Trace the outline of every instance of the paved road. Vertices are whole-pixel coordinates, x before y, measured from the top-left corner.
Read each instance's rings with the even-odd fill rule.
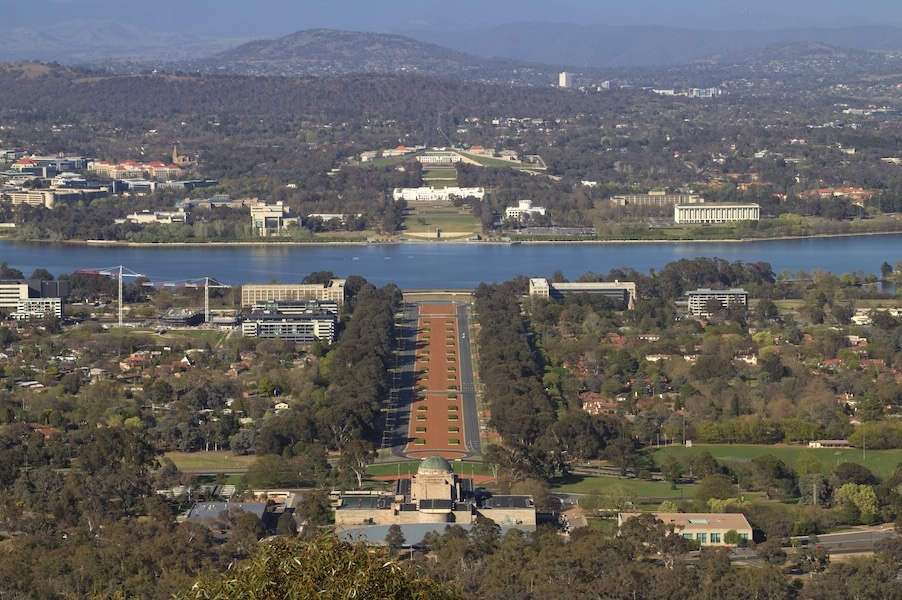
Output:
[[[845,532],[826,534],[818,536],[816,545],[822,547],[832,553],[841,553],[849,551],[872,551],[877,541],[897,536],[891,525],[881,526],[857,529]],[[801,540],[807,542],[807,538],[793,538]]]
[[[479,424],[478,408],[472,356],[470,346],[467,305],[460,303],[457,307],[458,335],[458,348],[459,366],[465,445],[472,455],[481,455],[481,440]]]
[[[395,371],[386,420],[386,426],[382,442],[382,448],[389,448],[393,456],[405,458],[404,448],[408,442],[409,430],[410,409],[415,399],[415,385],[416,381],[415,362],[419,311],[416,305],[411,304],[406,306],[396,321],[398,340]]]

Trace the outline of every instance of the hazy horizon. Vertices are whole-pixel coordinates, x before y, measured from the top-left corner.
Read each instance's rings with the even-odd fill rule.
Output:
[[[696,0],[680,3],[664,2],[660,0],[637,0],[627,5],[608,6],[595,0],[560,0],[556,3],[536,0],[523,0],[515,5],[461,0],[453,5],[427,0],[414,5],[375,3],[370,0],[345,0],[338,2],[314,0],[299,4],[290,0],[260,0],[252,5],[234,0],[197,0],[186,2],[162,0],[152,3],[124,3],[106,0],[34,0],[26,4],[3,0],[3,22],[0,29],[32,28],[76,21],[110,21],[144,27],[153,31],[187,33],[205,36],[274,38],[305,29],[320,28],[402,33],[414,30],[472,30],[516,22],[537,22],[612,25],[659,25],[704,30],[783,29],[803,27],[835,27],[855,25],[902,25],[902,5],[883,0],[860,3],[856,6],[836,0],[799,0],[793,3],[770,0],[751,2],[732,0]]]

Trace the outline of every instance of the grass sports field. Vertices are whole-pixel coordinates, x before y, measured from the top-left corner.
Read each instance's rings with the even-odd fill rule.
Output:
[[[551,483],[552,492],[559,493],[587,494],[597,492],[602,495],[609,494],[633,496],[639,498],[671,499],[676,500],[693,498],[695,492],[695,485],[680,485],[673,490],[670,483],[659,481],[647,481],[635,479],[623,479],[615,477],[573,474],[568,476],[553,479]]]
[[[244,472],[256,459],[254,455],[238,456],[228,451],[220,451],[211,452],[167,452],[164,456],[172,461],[180,471],[187,473],[206,473],[210,474]]]

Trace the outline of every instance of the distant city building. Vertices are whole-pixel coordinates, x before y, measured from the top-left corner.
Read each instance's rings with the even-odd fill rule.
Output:
[[[220,195],[215,195],[209,198],[196,200],[187,199],[177,203],[175,208],[190,208],[194,207],[207,209],[222,208],[241,209],[260,204],[259,198],[249,198],[233,199],[228,195],[222,194]]]
[[[18,320],[27,320],[38,319],[51,315],[61,318],[63,314],[62,309],[64,298],[69,296],[69,281],[10,280],[0,282],[0,309],[5,309],[9,311],[12,318]]]
[[[678,224],[711,224],[742,221],[756,221],[760,219],[760,206],[756,204],[723,203],[706,204],[702,206],[694,204],[674,204],[674,221]]]
[[[402,199],[408,202],[449,202],[455,198],[462,198],[473,197],[481,200],[485,194],[485,189],[481,187],[447,187],[443,188],[425,187],[419,187],[417,188],[395,188],[393,191],[393,200],[397,201]]]
[[[427,151],[417,156],[417,160],[422,164],[426,165],[437,166],[445,165],[450,166],[462,160],[462,156],[456,152],[452,150],[437,149]]]
[[[57,318],[62,318],[62,298],[25,298],[17,300],[16,310],[11,315],[12,319],[23,321],[41,319],[49,315],[53,315]]]
[[[329,344],[335,342],[336,316],[334,312],[323,310],[312,310],[300,313],[264,312],[255,312],[245,318],[242,324],[242,334],[247,337],[287,340],[303,344],[310,344],[319,341]]]
[[[242,306],[249,307],[261,301],[296,301],[313,300],[330,301],[342,306],[345,300],[345,279],[334,279],[325,284],[246,284],[242,286]]]
[[[627,194],[614,196],[610,198],[611,203],[618,206],[665,206],[679,204],[690,204],[705,203],[704,198],[694,194],[672,194],[662,191],[653,190],[645,194]]]
[[[155,223],[162,224],[187,223],[189,214],[183,208],[175,211],[143,211],[139,213],[133,213],[126,216],[125,221],[140,224],[148,224]]]
[[[687,95],[690,98],[711,98],[715,97],[720,96],[722,92],[719,88],[713,87],[715,88],[689,88]]]
[[[520,220],[522,217],[535,215],[546,216],[546,207],[533,206],[532,200],[525,199],[518,201],[518,205],[514,207],[508,207],[505,211],[505,218],[511,220]]]
[[[716,300],[723,308],[740,307],[744,309],[748,309],[748,293],[745,289],[714,290],[706,288],[702,288],[687,293],[688,299],[688,310],[690,315],[706,317],[710,315],[708,308],[710,300]]]
[[[692,540],[703,546],[728,546],[725,539],[728,532],[732,531],[736,532],[738,540],[742,542],[747,542],[753,539],[752,527],[742,513],[671,513],[657,512],[652,514],[666,526],[673,525],[676,532],[688,540]],[[622,527],[625,522],[632,518],[639,516],[643,513],[618,513],[618,527]]]
[[[38,299],[66,299],[70,294],[70,284],[69,280],[46,281],[30,279],[28,280],[0,280],[0,308],[11,312],[17,310],[21,300]]]
[[[257,204],[250,207],[251,220],[254,234],[263,237],[267,237],[284,233],[289,225],[300,225],[300,218],[292,214],[283,202],[279,201],[274,204]]]
[[[27,205],[36,207],[53,208],[57,202],[76,202],[82,198],[82,194],[79,190],[69,189],[26,189],[22,190],[8,191],[3,193],[3,197],[9,201],[12,205]]]
[[[573,74],[568,72],[560,72],[559,75],[558,86],[561,88],[573,88]]]
[[[634,309],[638,298],[635,282],[588,282],[566,283],[551,282],[547,279],[541,278],[530,278],[529,283],[529,296],[553,299],[560,299],[567,295],[576,294],[592,294],[601,295],[624,301],[629,309]]]
[[[362,217],[362,213],[311,213],[306,216],[306,219],[318,219],[325,223],[332,220],[337,220],[344,224],[350,219],[358,219]]]
[[[314,300],[288,301],[264,300],[254,303],[251,309],[252,313],[272,314],[279,313],[291,315],[296,314],[303,314],[318,311],[326,311],[338,315],[339,311],[339,305],[336,301]]]
[[[180,178],[184,171],[180,166],[174,163],[166,164],[161,161],[141,162],[131,160],[115,163],[103,160],[93,160],[87,163],[87,170],[100,177],[112,179],[138,179],[145,178],[161,180],[170,180]]]

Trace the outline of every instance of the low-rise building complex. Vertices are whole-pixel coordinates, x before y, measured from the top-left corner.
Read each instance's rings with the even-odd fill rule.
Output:
[[[728,533],[732,531],[736,533],[736,538],[740,543],[751,541],[753,534],[752,527],[742,513],[671,513],[657,512],[653,515],[666,525],[673,525],[676,532],[681,533],[684,538],[695,541],[702,546],[723,546],[736,545],[727,543]],[[643,513],[618,513],[618,526],[622,526],[624,522]]]

